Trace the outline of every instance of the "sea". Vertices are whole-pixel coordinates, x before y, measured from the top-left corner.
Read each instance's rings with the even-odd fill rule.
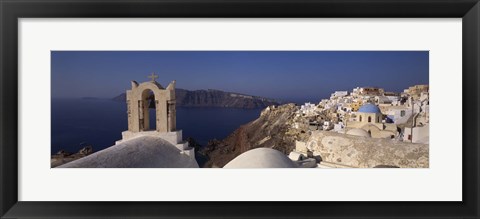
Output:
[[[127,130],[127,111],[126,103],[107,99],[62,99],[52,99],[51,107],[51,153],[54,154],[61,150],[72,152],[76,152],[87,145],[92,146],[94,151],[98,151],[114,145],[116,141],[121,139],[121,132]],[[177,107],[177,130],[183,130],[183,140],[191,136],[194,140],[205,147],[209,140],[216,139],[220,140],[225,138],[240,126],[258,118],[262,109],[209,108],[189,107]],[[150,124],[154,124],[154,109],[150,109]]]

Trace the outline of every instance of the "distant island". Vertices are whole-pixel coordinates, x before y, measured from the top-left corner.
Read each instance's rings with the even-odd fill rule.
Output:
[[[211,89],[205,90],[196,90],[192,91],[179,88],[175,89],[176,97],[176,102],[177,106],[182,107],[219,107],[232,108],[251,109],[264,108],[268,106],[275,105],[279,105],[280,101],[268,98],[249,95],[229,92]],[[113,100],[118,101],[125,102],[126,98],[125,93],[123,93],[113,98]]]

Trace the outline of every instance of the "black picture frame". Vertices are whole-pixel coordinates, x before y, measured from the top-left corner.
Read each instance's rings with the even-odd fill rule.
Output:
[[[1,68],[0,81],[0,157],[0,181],[0,214],[2,218],[95,218],[99,217],[146,218],[156,217],[175,218],[191,218],[195,217],[212,218],[265,218],[299,218],[303,217],[320,218],[437,218],[441,217],[456,218],[479,218],[479,149],[478,145],[479,105],[479,56],[480,6],[477,0],[279,0],[142,0],[95,1],[89,0],[0,0],[1,53],[0,64]],[[276,18],[309,17],[390,18],[394,17],[421,18],[462,18],[463,61],[462,65],[463,71],[462,76],[463,148],[463,201],[459,202],[28,202],[18,201],[18,99],[18,18],[71,18],[73,17],[103,18],[164,17],[208,17],[215,18],[238,17]]]

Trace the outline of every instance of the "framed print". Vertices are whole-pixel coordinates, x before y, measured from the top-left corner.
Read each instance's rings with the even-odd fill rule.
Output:
[[[7,218],[48,217],[276,217],[355,218],[366,217],[411,218],[434,217],[479,218],[478,171],[478,44],[479,6],[477,1],[321,1],[197,1],[46,1],[2,1],[1,116],[1,216]]]

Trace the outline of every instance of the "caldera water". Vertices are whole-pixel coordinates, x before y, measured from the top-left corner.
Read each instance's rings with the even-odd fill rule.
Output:
[[[127,114],[126,103],[105,99],[52,99],[51,122],[51,153],[54,154],[60,150],[64,150],[70,152],[76,152],[85,146],[91,145],[95,151],[99,151],[115,144],[116,141],[121,139],[121,132],[127,130]],[[262,109],[207,108],[201,108],[197,107],[193,108],[177,107],[177,129],[183,131],[183,139],[190,137],[194,138],[197,142],[204,146],[209,140],[216,139],[220,140],[226,137],[236,129],[242,125],[254,120],[259,116]],[[154,109],[150,109],[150,124],[154,124]]]

